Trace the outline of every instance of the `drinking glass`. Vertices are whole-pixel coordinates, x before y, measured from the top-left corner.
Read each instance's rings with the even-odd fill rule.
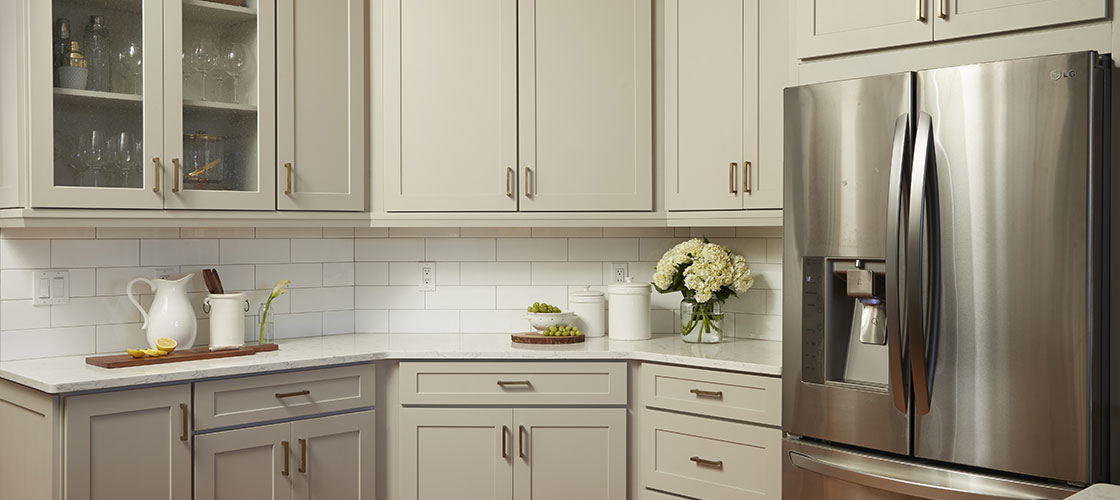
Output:
[[[105,132],[98,130],[94,130],[82,135],[83,139],[80,143],[80,149],[84,159],[84,166],[81,185],[92,187],[101,187],[105,180],[105,169],[108,159],[106,147]]]
[[[132,138],[132,134],[128,132],[121,132],[117,139],[117,165],[120,171],[120,178],[119,185],[125,187],[133,187],[135,174],[140,166],[139,161]]]
[[[244,45],[236,43],[230,45],[223,55],[225,70],[233,80],[233,103],[239,103],[239,92],[238,81],[242,71],[247,61],[247,51]]]
[[[134,83],[134,92],[138,95],[142,95],[142,70],[143,60],[142,47],[140,43],[135,41],[130,41],[118,54],[118,60],[126,72],[130,74]]]
[[[199,39],[188,54],[188,59],[191,67],[201,74],[202,79],[201,84],[201,100],[207,100],[206,83],[207,73],[215,69],[219,60],[218,53],[212,41],[205,39]]]

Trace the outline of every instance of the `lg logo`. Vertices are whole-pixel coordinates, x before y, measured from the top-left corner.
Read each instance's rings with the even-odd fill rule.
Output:
[[[1060,80],[1064,78],[1074,78],[1076,75],[1076,71],[1071,69],[1066,71],[1054,70],[1050,71],[1050,78],[1055,81]]]

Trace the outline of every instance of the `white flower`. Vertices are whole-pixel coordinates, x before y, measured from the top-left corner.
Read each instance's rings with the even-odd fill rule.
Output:
[[[743,293],[753,285],[753,279],[744,257],[734,254],[726,247],[696,239],[691,239],[677,245],[665,253],[657,265],[653,280],[654,284],[664,292],[682,291],[679,284],[683,281],[683,288],[691,292],[696,301],[703,303],[708,301],[723,290],[723,297],[730,293]]]

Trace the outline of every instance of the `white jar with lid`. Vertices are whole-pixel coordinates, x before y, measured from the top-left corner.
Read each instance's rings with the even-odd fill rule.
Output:
[[[588,285],[584,290],[571,293],[569,297],[569,307],[577,316],[575,324],[587,338],[602,337],[606,335],[606,299],[603,292],[592,290]]]
[[[633,278],[628,277],[625,283],[616,283],[609,286],[608,291],[610,296],[609,307],[609,326],[608,330],[611,338],[615,340],[647,340],[651,338],[650,312],[651,286],[647,283],[634,283]]]

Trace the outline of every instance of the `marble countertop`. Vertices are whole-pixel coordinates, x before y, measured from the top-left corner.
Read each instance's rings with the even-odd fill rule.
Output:
[[[1120,500],[1120,485],[1103,484],[1096,484],[1068,498],[1067,500]]]
[[[0,362],[0,378],[48,393],[57,394],[156,384],[193,381],[203,379],[364,362],[386,359],[415,360],[638,360],[775,376],[781,376],[782,342],[731,338],[720,344],[697,345],[683,343],[677,335],[660,335],[646,341],[613,341],[606,337],[590,339],[583,343],[567,345],[533,345],[513,344],[508,334],[350,334],[280,340],[280,350],[239,357],[112,369],[99,368],[85,363],[85,356],[76,356]]]

